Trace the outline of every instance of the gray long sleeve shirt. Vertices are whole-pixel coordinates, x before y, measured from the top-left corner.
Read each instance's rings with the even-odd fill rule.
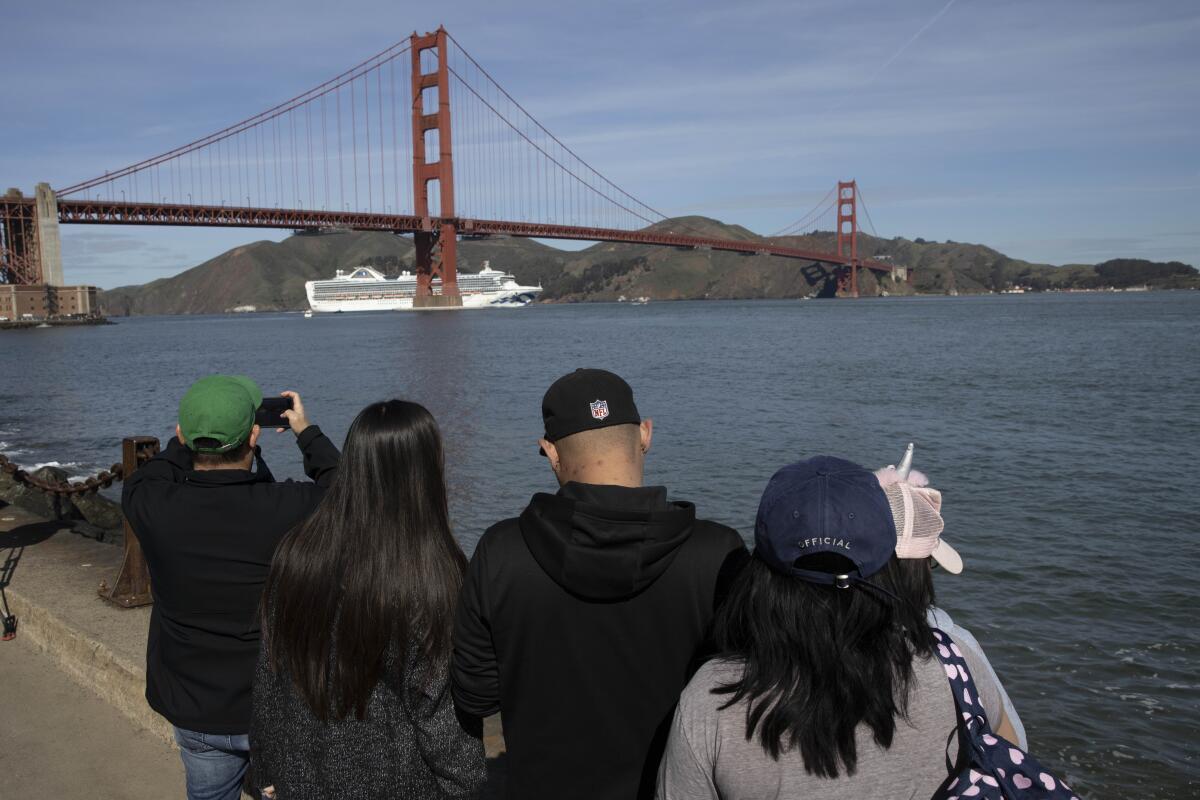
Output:
[[[881,748],[864,725],[857,732],[858,765],[855,775],[829,779],[807,774],[800,754],[786,749],[776,761],[766,754],[757,737],[746,740],[746,702],[721,710],[729,695],[712,695],[712,688],[734,682],[742,675],[742,666],[726,661],[709,661],[694,677],[682,694],[658,776],[657,800],[801,800],[808,798],[839,800],[868,797],[929,798],[947,775],[946,756],[957,752],[956,713],[952,692],[940,663],[934,658],[914,663],[914,683],[907,720],[898,721],[891,748]],[[1002,707],[998,687],[973,651],[963,650],[988,718],[998,719]]]

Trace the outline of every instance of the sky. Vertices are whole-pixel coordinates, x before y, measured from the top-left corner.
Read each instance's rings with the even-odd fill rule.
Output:
[[[70,2],[9,3],[0,20],[0,48],[7,66],[0,87],[0,191],[12,185],[30,194],[39,180],[61,188],[174,148],[297,95],[405,37],[443,25],[547,128],[622,188],[668,215],[700,214],[769,234],[813,208],[838,180],[856,179],[878,235],[984,243],[1014,257],[1046,263],[1093,263],[1117,256],[1181,261],[1200,266],[1200,32],[1200,2],[1088,0],[754,0],[627,2],[341,2]],[[64,225],[62,232],[66,280],[109,288],[172,275],[242,243],[288,235],[288,231]]]

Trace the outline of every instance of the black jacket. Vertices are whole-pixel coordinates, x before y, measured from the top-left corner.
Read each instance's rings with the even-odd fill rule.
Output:
[[[177,727],[213,734],[246,734],[250,728],[252,683],[260,640],[259,601],[274,551],[284,535],[313,511],[334,476],[339,456],[336,446],[312,425],[296,439],[304,457],[305,473],[316,482],[275,481],[260,458],[256,472],[238,470],[193,471],[191,452],[172,436],[165,450],[132,474],[124,485],[122,507],[144,550],[152,582],[153,605],[147,647],[147,701],[158,712]]]
[[[501,711],[508,758],[507,788],[509,797],[590,799],[652,797],[655,775],[673,710],[698,656],[723,585],[746,562],[746,548],[735,530],[696,518],[693,504],[667,501],[665,487],[634,489],[569,483],[556,495],[536,494],[520,517],[499,523],[484,533],[470,562],[456,617],[451,684],[458,709],[479,716]]]

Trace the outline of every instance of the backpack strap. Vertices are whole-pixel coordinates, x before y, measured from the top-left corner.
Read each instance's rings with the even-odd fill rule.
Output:
[[[979,778],[986,784],[999,790],[1003,797],[1029,797],[1025,790],[1036,786],[1037,797],[1079,800],[1077,796],[1061,781],[1044,769],[1035,758],[993,734],[985,711],[979,700],[978,692],[961,651],[945,631],[933,627],[936,644],[934,649],[950,683],[957,713],[957,729],[959,740],[958,764],[949,765],[949,777],[934,797],[961,797],[967,793],[962,790],[952,791],[964,774],[970,775],[971,785]],[[1000,796],[985,788],[974,793],[988,792],[985,797]]]
[[[979,694],[961,650],[944,630],[933,628],[932,630],[936,643],[934,651],[942,665],[952,690],[957,710],[961,719],[970,722],[977,719],[980,724],[979,732],[990,732],[990,727],[985,710],[980,701]]]
[[[972,760],[982,755],[984,735],[992,736],[990,726],[985,710],[980,702],[977,689],[961,651],[946,632],[936,627],[932,629],[936,643],[934,649],[948,680],[955,703],[958,750],[955,761],[951,761],[947,745],[946,762],[948,773],[952,775],[962,771]]]

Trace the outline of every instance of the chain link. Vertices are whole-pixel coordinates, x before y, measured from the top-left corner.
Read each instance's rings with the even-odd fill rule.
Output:
[[[59,496],[70,496],[96,492],[101,488],[108,488],[115,482],[125,479],[125,471],[122,464],[116,463],[109,468],[78,482],[58,482],[39,480],[0,453],[0,471],[11,476],[14,481],[38,491]],[[151,457],[149,453],[139,450],[138,457],[139,464]]]

